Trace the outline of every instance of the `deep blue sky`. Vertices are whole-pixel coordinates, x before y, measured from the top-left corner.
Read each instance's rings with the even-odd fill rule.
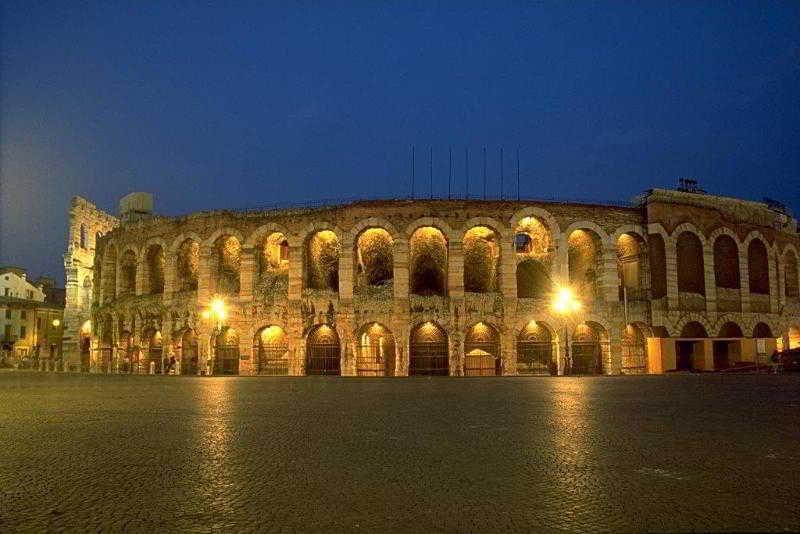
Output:
[[[800,214],[800,2],[571,2],[533,3],[341,2],[252,4],[231,2],[44,2],[4,1],[0,95],[2,198],[0,262],[24,265],[33,272],[61,276],[69,197],[79,194],[116,213],[118,197],[135,190],[154,192],[157,212],[171,214],[320,198],[405,195],[409,188],[409,146],[417,144],[417,181],[427,185],[427,149],[434,145],[439,191],[446,191],[448,145],[455,147],[456,188],[463,192],[463,150],[470,147],[472,192],[480,190],[481,146],[489,147],[489,190],[497,191],[499,147],[504,145],[507,192],[512,192],[516,146],[521,146],[523,196],[624,199],[653,186],[673,186],[679,177],[694,177],[711,192],[756,199],[768,196],[782,200]]]

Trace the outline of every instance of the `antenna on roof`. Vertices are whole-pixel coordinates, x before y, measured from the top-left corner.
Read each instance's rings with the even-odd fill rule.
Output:
[[[415,187],[415,145],[412,145],[411,158],[411,197],[412,199],[416,196],[414,191]]]
[[[465,168],[466,186],[465,195],[466,199],[469,199],[469,162],[468,147],[465,147]]]
[[[520,198],[520,150],[518,146],[516,155],[517,171],[517,199],[519,202]]]
[[[433,149],[431,145],[430,150],[429,166],[430,172],[430,198],[433,199]]]
[[[483,199],[486,200],[486,170],[487,164],[486,151],[486,147],[483,147]]]
[[[504,173],[503,152],[503,147],[500,147],[500,198],[502,201],[504,194]]]
[[[451,193],[452,171],[452,147],[449,147],[449,162],[448,183],[448,199],[451,199]]]

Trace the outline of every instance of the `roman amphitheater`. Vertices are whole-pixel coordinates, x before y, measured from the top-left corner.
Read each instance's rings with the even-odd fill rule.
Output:
[[[652,189],[625,207],[563,202],[459,200],[373,200],[309,208],[200,212],[174,218],[152,214],[152,195],[134,192],[121,200],[119,217],[104,213],[80,196],[71,202],[69,238],[65,259],[67,292],[63,369],[97,373],[232,375],[455,376],[661,373],[680,370],[717,370],[766,363],[774,350],[800,345],[800,309],[797,222],[781,210],[762,203],[684,191]]]

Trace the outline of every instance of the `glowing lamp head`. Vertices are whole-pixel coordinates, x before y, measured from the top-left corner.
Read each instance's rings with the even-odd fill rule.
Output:
[[[558,299],[562,302],[567,302],[571,300],[572,300],[572,292],[567,288],[563,287],[559,289]]]
[[[224,301],[221,299],[215,299],[212,303],[212,311],[216,314],[221,315],[219,314],[224,314]]]
[[[561,313],[565,311],[566,309],[566,305],[563,301],[559,300],[555,302],[554,307],[557,312]]]
[[[60,324],[60,320],[58,319],[54,319],[52,322],[53,327],[58,327]]]

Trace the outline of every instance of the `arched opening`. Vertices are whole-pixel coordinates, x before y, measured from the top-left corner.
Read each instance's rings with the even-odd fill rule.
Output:
[[[365,288],[381,288],[389,290],[392,288],[394,267],[393,256],[393,239],[386,229],[378,228],[369,228],[360,233],[355,243],[354,258],[354,288],[358,293]]]
[[[728,338],[726,339],[715,339],[712,343],[713,353],[714,369],[718,370],[728,368],[741,361],[742,357],[740,340],[743,336],[741,328],[736,323],[729,321],[722,325],[718,334],[718,338]]]
[[[92,291],[93,284],[92,283],[92,279],[90,276],[86,276],[83,281],[80,298],[82,304],[87,306],[91,304],[93,292]]]
[[[120,291],[120,296],[136,295],[136,282],[137,260],[136,254],[131,250],[126,250],[123,254],[120,261],[121,280]]]
[[[313,290],[325,290],[339,292],[339,274],[338,267],[339,263],[340,245],[338,238],[335,233],[329,230],[324,230],[315,233],[307,240],[305,254],[305,288]]]
[[[198,375],[198,360],[199,354],[197,337],[194,331],[190,328],[186,328],[180,338],[180,375]]]
[[[448,336],[444,329],[435,323],[429,321],[416,326],[410,333],[410,356],[409,375],[444,376],[449,376],[449,355]]]
[[[680,335],[680,340],[676,341],[676,369],[680,371],[683,370],[701,370],[705,368],[704,359],[704,352],[705,348],[702,339],[709,337],[707,332],[702,324],[696,321],[690,321],[685,324],[682,329]]]
[[[771,328],[764,322],[760,322],[755,325],[753,332],[753,338],[760,339],[767,339],[774,338]]]
[[[256,294],[267,300],[273,297],[288,296],[289,250],[288,241],[283,233],[275,232],[264,238],[256,248],[257,258],[257,265]]]
[[[608,353],[608,336],[605,330],[601,325],[591,322],[586,322],[577,325],[573,333],[570,349],[570,357],[568,362],[569,374],[578,375],[594,375],[603,373],[605,361]]]
[[[536,217],[525,217],[520,221],[515,229],[514,245],[515,249],[517,292],[518,298],[547,298],[552,290],[552,283],[549,275],[554,253],[554,248],[552,242],[551,233],[546,225]]]
[[[490,324],[483,322],[479,322],[468,329],[465,339],[464,346],[465,359],[464,364],[464,376],[498,376],[502,374],[502,366],[500,342],[500,336],[497,330]]]
[[[152,327],[146,329],[143,335],[143,342],[146,343],[147,356],[144,373],[152,374],[161,374],[163,369],[162,363],[163,349],[161,332]]]
[[[176,262],[177,260],[177,284],[179,291],[196,291],[198,286],[199,251],[200,247],[197,241],[190,238],[183,241],[178,248]]]
[[[532,320],[521,330],[517,338],[517,372],[521,375],[557,375],[557,364],[555,346],[550,328],[542,322]]]
[[[627,325],[622,331],[621,336],[621,370],[622,374],[646,374],[648,371],[648,365],[645,333],[639,325],[631,323]]]
[[[357,334],[358,346],[356,357],[357,376],[393,376],[395,369],[395,344],[394,337],[390,330],[379,323],[375,322],[363,326]]]
[[[738,246],[733,238],[724,234],[715,239],[713,251],[714,255],[714,269],[718,311],[731,311],[736,312],[741,311],[739,253]]]
[[[90,372],[91,350],[91,321],[87,320],[83,324],[79,332],[80,362],[80,372]]]
[[[518,298],[548,298],[552,291],[552,282],[548,272],[542,263],[532,259],[527,259],[517,264],[517,270],[516,274],[517,282],[517,294]]]
[[[785,288],[784,292],[787,299],[792,299],[797,300],[800,296],[800,287],[799,289],[800,280],[798,277],[798,261],[795,253],[790,249],[786,254],[784,270],[785,274]]]
[[[769,276],[768,257],[767,250],[763,242],[759,239],[753,239],[750,243],[748,249],[749,290],[751,294],[765,295],[769,295]]]
[[[132,336],[130,332],[126,330],[121,330],[119,341],[119,346],[120,354],[119,358],[120,364],[119,372],[124,373],[132,373],[134,368],[133,355]],[[138,367],[138,362],[136,362],[136,363]]]
[[[229,235],[222,235],[215,241],[215,264],[212,270],[215,280],[215,293],[222,295],[238,295],[240,290],[241,246],[239,241],[236,237]]]
[[[659,234],[651,234],[648,241],[649,257],[649,266],[651,285],[652,299],[661,299],[667,296],[666,269],[666,260],[665,243],[663,237]]]
[[[85,224],[81,224],[80,229],[79,244],[80,248],[84,249],[88,248],[88,234],[87,229]]]
[[[432,227],[421,227],[414,232],[410,240],[410,288],[412,294],[426,296],[436,295],[441,296],[446,296],[447,281],[448,245],[443,233],[439,229]]]
[[[705,274],[704,267],[703,246],[698,236],[691,232],[685,231],[678,236],[676,243],[677,267],[679,300],[680,309],[701,311],[705,309]]]
[[[569,280],[574,292],[584,301],[592,301],[599,297],[599,276],[601,271],[600,267],[602,260],[602,249],[600,237],[590,229],[579,229],[572,232],[568,239],[568,250]]]
[[[500,244],[498,234],[493,230],[484,226],[477,226],[470,229],[465,233],[463,242],[464,260],[464,290],[469,292],[484,293],[497,292],[500,288]]]
[[[618,239],[616,245],[618,275],[619,281],[619,297],[621,301],[644,301],[649,300],[650,296],[648,291],[649,287],[646,249],[644,240],[638,235],[631,233],[624,233]]]
[[[743,337],[742,331],[740,327],[735,323],[731,321],[728,321],[721,326],[718,337],[723,338],[739,338]]]
[[[117,252],[115,247],[111,245],[105,251],[103,257],[103,262],[101,282],[102,294],[102,302],[105,303],[113,300],[116,296]]]
[[[306,375],[340,375],[341,353],[339,336],[335,329],[327,325],[323,324],[317,326],[308,334],[306,346]]]
[[[159,245],[151,245],[146,252],[146,276],[145,280],[146,286],[146,293],[151,294],[162,294],[164,291],[164,279],[165,257],[163,248]]]
[[[278,326],[273,325],[263,327],[255,334],[253,351],[255,358],[258,375],[277,376],[285,376],[289,374],[288,338],[284,330]]]
[[[215,344],[215,349],[214,374],[221,375],[239,375],[239,359],[240,361],[239,336],[235,329],[226,326],[216,337]]]
[[[97,304],[101,303],[100,298],[103,288],[103,283],[102,270],[104,262],[105,261],[102,255],[96,255],[93,267],[92,286],[97,289],[91,293],[91,300],[93,304]]]

